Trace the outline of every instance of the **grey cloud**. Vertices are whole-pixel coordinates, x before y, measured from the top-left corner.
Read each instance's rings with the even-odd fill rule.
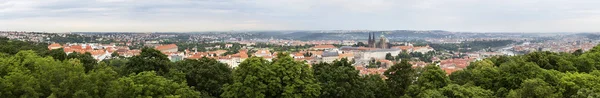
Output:
[[[596,0],[0,0],[0,30],[22,29],[35,31],[39,30],[50,31],[71,31],[69,25],[87,25],[76,29],[81,30],[96,30],[103,31],[102,29],[89,29],[95,26],[99,28],[108,29],[104,31],[130,30],[135,31],[166,31],[170,30],[187,31],[218,30],[253,30],[312,29],[411,29],[437,29],[459,31],[503,31],[530,32],[599,31],[589,25],[600,24],[600,8],[596,7],[600,2]],[[121,26],[133,25],[134,29],[114,27],[109,24],[117,23]],[[48,25],[41,21],[49,21],[65,27],[56,29],[54,25]],[[21,22],[18,26],[8,22]]]

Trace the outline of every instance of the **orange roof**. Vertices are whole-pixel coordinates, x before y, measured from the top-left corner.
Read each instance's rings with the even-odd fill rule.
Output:
[[[311,47],[313,48],[337,48],[335,46],[331,45],[317,45],[315,46]]]
[[[169,45],[164,45],[158,46],[154,49],[161,50],[165,50],[170,49],[177,48],[177,45],[175,44],[167,44]]]
[[[377,48],[373,48],[363,47],[359,47],[358,50],[372,50]]]
[[[71,47],[71,49],[83,49],[82,46],[78,45],[74,45],[69,47]]]
[[[441,69],[445,71],[447,75],[449,75],[454,72],[462,69],[459,69],[451,67],[452,68],[443,68]]]
[[[342,54],[338,54],[339,59],[340,58],[344,58],[353,57],[355,56],[351,53],[346,53]]]
[[[64,50],[64,52],[73,52],[73,51],[70,47],[66,47],[62,50]]]
[[[248,54],[245,52],[240,52],[239,54],[241,59],[242,58],[243,59],[248,58]]]
[[[57,47],[63,47],[61,45],[57,43],[54,43],[48,46],[49,49]]]
[[[100,55],[105,54],[105,51],[103,50],[94,50],[90,51],[87,52],[89,52],[93,55]]]
[[[93,50],[93,48],[89,45],[88,44],[85,48],[87,49],[85,50]]]
[[[322,55],[323,53],[323,51],[310,51],[310,53],[312,53],[314,55]]]
[[[295,53],[294,56],[299,56],[297,57],[304,56],[304,54],[299,52],[297,53]]]

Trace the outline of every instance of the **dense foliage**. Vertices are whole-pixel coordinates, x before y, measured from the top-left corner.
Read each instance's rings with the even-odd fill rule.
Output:
[[[430,44],[431,47],[437,50],[449,51],[453,51],[468,52],[477,51],[486,50],[490,48],[496,48],[505,46],[515,43],[515,41],[509,40],[489,40],[487,41],[467,41],[457,44],[453,43],[441,44]]]
[[[165,55],[151,48],[143,48],[141,55],[128,58],[114,58],[99,62],[89,58],[89,53],[83,54],[74,53],[68,54],[63,54],[58,50],[47,51],[43,54],[37,53],[36,49],[23,48],[11,42],[1,46],[12,46],[1,51],[0,60],[0,96],[4,98],[26,97],[77,98],[122,98],[155,97],[206,98],[214,97],[239,98],[279,98],[283,97],[306,98],[396,98],[400,97],[433,98],[521,98],[525,97],[534,98],[596,98],[600,96],[600,47],[595,47],[588,52],[570,53],[536,52],[519,56],[500,56],[473,62],[465,69],[455,72],[449,76],[437,66],[430,65],[423,68],[414,68],[405,60],[401,60],[383,73],[384,78],[379,75],[359,75],[359,71],[355,69],[347,59],[343,59],[329,63],[318,63],[311,66],[303,62],[296,61],[286,53],[281,53],[271,61],[258,57],[251,57],[242,62],[237,68],[233,69],[217,60],[206,58],[195,60],[184,60],[176,62],[170,62]],[[389,58],[400,58],[413,57],[408,52],[401,56]],[[34,44],[26,47],[42,47]]]

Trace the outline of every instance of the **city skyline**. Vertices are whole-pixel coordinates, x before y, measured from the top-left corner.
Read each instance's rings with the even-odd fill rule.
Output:
[[[243,1],[231,0],[215,1],[209,0],[187,1],[162,1],[110,0],[83,1],[79,0],[0,0],[0,31],[80,32],[189,32],[212,31],[244,31],[267,30],[443,30],[461,32],[598,32],[600,29],[593,26],[600,24],[600,8],[594,8],[600,1],[586,0],[573,1],[555,0],[493,0],[484,2],[473,0],[395,0],[371,0],[367,1],[357,0],[348,1],[342,0],[329,0],[325,1],[311,0],[287,0],[283,1],[271,0],[261,0]]]

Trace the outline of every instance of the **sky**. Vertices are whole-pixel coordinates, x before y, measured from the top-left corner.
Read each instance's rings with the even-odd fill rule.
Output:
[[[440,30],[470,32],[600,32],[600,0],[0,0],[0,31],[29,31],[52,32],[187,32],[210,31],[241,31],[264,30]]]

